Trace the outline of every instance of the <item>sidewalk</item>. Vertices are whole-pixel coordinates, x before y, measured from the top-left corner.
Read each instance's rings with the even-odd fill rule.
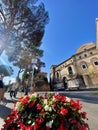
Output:
[[[0,103],[0,128],[1,130],[3,123],[4,125],[4,120],[11,111],[11,108],[12,110],[14,106],[14,102],[18,101],[16,100],[25,94],[21,93],[18,93],[16,97],[17,99],[11,99],[9,95],[9,93],[5,93],[3,102]]]

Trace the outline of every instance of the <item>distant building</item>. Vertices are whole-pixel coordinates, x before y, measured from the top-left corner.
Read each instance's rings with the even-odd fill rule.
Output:
[[[66,88],[81,87],[79,88],[88,87],[98,87],[98,17],[96,20],[96,44],[92,42],[87,43],[83,44],[80,48],[77,49],[76,54],[73,55],[68,59],[57,65],[52,65],[50,71],[50,84],[53,88],[54,87],[58,85],[64,86]]]
[[[38,72],[36,76],[35,74],[34,81],[35,87],[38,83],[40,87],[41,85],[39,84],[43,84],[47,82],[48,84],[47,73],[45,72],[39,72],[39,74]]]

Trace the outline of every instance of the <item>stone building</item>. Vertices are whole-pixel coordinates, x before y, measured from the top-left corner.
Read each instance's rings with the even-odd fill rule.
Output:
[[[52,65],[50,69],[50,84],[52,87],[63,86],[66,88],[70,88],[77,87],[75,88],[94,87],[98,87],[98,17],[96,20],[96,44],[92,42],[87,43],[83,44],[80,48],[77,49],[76,54],[73,55],[68,59],[57,65]]]

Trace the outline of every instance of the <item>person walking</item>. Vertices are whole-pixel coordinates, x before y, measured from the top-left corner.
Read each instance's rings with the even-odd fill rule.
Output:
[[[14,83],[11,85],[10,92],[10,96],[12,99],[12,97],[16,98],[16,83]]]
[[[4,94],[3,90],[4,86],[3,81],[3,77],[4,77],[2,73],[0,76],[0,103],[3,98]]]

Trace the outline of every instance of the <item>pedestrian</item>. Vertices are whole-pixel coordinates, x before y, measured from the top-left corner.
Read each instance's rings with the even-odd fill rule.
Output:
[[[0,103],[1,101],[2,100],[4,95],[3,88],[4,88],[3,79],[4,75],[2,73],[0,76]]]
[[[28,91],[28,86],[25,86],[25,90],[24,93],[25,91],[24,95],[28,95],[29,89]]]
[[[12,97],[16,98],[16,83],[13,83],[10,88],[10,96],[12,99]]]

